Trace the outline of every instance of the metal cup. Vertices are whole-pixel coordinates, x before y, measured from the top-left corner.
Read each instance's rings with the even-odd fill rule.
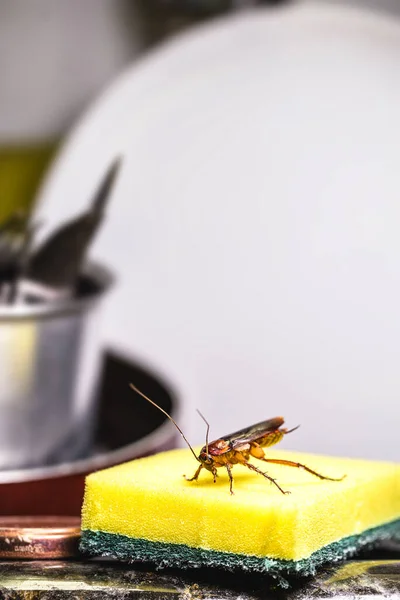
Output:
[[[112,283],[112,276],[106,269],[97,265],[91,265],[84,271],[75,297],[61,303],[0,306],[0,470],[42,466],[75,459],[84,456],[90,446],[96,418],[96,386],[100,365],[99,338],[99,311],[102,299]]]

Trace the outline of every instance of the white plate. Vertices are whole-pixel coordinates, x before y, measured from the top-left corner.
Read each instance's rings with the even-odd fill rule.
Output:
[[[168,44],[125,72],[88,112],[70,137],[43,190],[43,211],[50,225],[84,208],[114,154],[122,152],[126,158],[105,225],[92,253],[117,271],[120,283],[107,307],[104,336],[108,342],[136,353],[175,380],[186,402],[184,424],[193,442],[203,441],[204,428],[193,409],[198,406],[211,421],[213,437],[277,414],[284,414],[289,426],[303,425],[284,445],[304,450],[399,460],[400,334],[400,24],[372,13],[308,3],[242,14],[200,28]]]

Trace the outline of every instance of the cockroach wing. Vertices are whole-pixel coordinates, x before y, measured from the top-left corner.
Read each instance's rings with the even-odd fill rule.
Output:
[[[242,444],[254,442],[261,438],[265,437],[265,435],[278,429],[283,425],[284,421],[283,417],[274,417],[274,418],[267,420],[261,422],[243,429],[224,437],[223,439],[230,442],[231,449],[235,449]]]
[[[229,440],[223,439],[219,439],[210,443],[208,447],[208,451],[210,455],[214,456],[218,456],[224,454],[230,450],[231,450],[231,446],[230,445]],[[205,447],[203,447],[202,451],[205,451]]]

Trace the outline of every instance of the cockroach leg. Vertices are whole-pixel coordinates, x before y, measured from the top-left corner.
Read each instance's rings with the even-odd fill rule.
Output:
[[[184,474],[186,481],[193,481],[197,480],[201,471],[203,467],[203,465],[200,465],[196,471],[193,477],[189,478],[187,478]]]
[[[271,477],[266,473],[257,468],[256,466],[248,462],[243,462],[242,464],[251,470],[252,470],[263,476],[276,486],[281,492],[283,494],[289,494],[292,492],[283,490],[277,482],[276,480]]]
[[[213,480],[215,484],[218,476],[217,470],[216,468],[212,470]]]
[[[325,476],[311,469],[303,464],[287,460],[281,459],[269,459],[264,457],[259,459],[265,462],[298,468],[304,470],[313,475],[323,480],[338,481],[342,481],[346,477],[345,475],[340,478],[333,478]]]
[[[230,494],[232,495],[234,494],[233,489],[233,479],[231,465],[228,463],[225,464],[227,470],[230,482]]]

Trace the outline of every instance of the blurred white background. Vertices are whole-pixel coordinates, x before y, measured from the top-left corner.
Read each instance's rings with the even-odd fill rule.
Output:
[[[142,34],[136,15],[134,1],[128,9],[126,0],[68,0],[34,0],[30,3],[23,0],[0,0],[0,72],[1,76],[0,97],[0,140],[3,144],[7,141],[17,142],[53,138],[61,135],[94,96],[118,73],[120,69],[137,56],[142,46]]]
[[[29,0],[0,0],[0,73],[2,83],[0,87],[0,144],[6,141],[21,141],[54,138],[64,133],[91,100],[95,98],[125,66],[140,56],[146,50],[143,16],[137,2],[130,0],[67,0]],[[348,6],[371,7],[378,11],[400,16],[400,2],[396,0],[318,0],[323,3]],[[251,7],[256,2],[243,0],[238,5]],[[299,4],[304,0],[293,0],[291,4]]]
[[[201,443],[204,429],[193,408],[200,407],[212,424],[212,435],[220,435],[276,414],[283,414],[290,425],[303,424],[286,444],[299,449],[398,460],[400,322],[399,203],[398,157],[400,152],[400,24],[373,13],[305,2],[275,11],[265,10],[238,15],[185,36],[128,70],[96,104],[69,140],[43,192],[43,210],[55,220],[84,205],[114,153],[121,152],[127,157],[112,203],[108,222],[95,245],[94,254],[114,267],[121,277],[106,313],[106,339],[165,373],[175,382],[185,402],[183,423],[191,439]]]
[[[303,450],[399,460],[398,427],[399,420],[400,298],[400,181],[397,174],[400,149],[400,24],[393,16],[397,2],[308,2],[304,0],[279,9],[253,9],[201,27],[152,53],[126,70],[87,112],[69,138],[42,191],[41,210],[49,227],[84,208],[115,152],[125,155],[124,167],[112,201],[106,226],[95,243],[92,254],[114,268],[120,280],[106,308],[104,341],[129,352],[171,378],[185,403],[181,421],[190,440],[201,443],[205,430],[194,409],[198,406],[210,421],[214,437],[278,414],[286,416],[288,426],[303,425],[284,445]],[[123,65],[140,54],[140,30],[133,47],[124,44],[117,28],[108,25],[94,44],[94,56],[112,52],[101,69],[76,60],[76,80],[70,79],[66,90],[75,109]],[[90,35],[74,42],[77,58],[91,39]],[[66,107],[60,108],[60,123],[66,123]],[[380,10],[363,12],[361,7],[374,4]],[[92,74],[84,93],[85,71]],[[94,11],[111,7],[103,0]],[[53,97],[61,99],[60,86]]]

